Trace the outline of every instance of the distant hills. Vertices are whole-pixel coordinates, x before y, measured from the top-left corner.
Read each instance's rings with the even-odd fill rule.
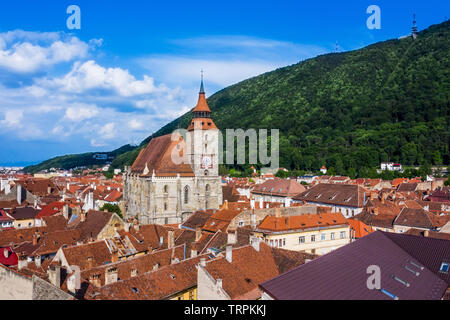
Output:
[[[280,167],[317,171],[323,165],[333,169],[335,173],[340,174],[376,167],[383,161],[393,161],[405,164],[449,164],[450,40],[450,20],[438,25],[434,25],[420,32],[416,41],[410,37],[380,42],[355,51],[323,55],[246,80],[217,92],[208,99],[208,103],[213,112],[214,121],[219,128],[255,128],[280,129]],[[139,147],[117,153],[111,167],[121,167],[132,164],[139,152],[153,137],[147,137]],[[64,163],[65,167],[75,164],[79,165],[87,159],[86,155],[58,157],[26,169],[45,168],[56,163]],[[169,133],[179,127],[186,128],[190,120],[190,112],[163,127],[152,136],[158,136]]]
[[[43,170],[47,170],[52,168],[67,169],[73,169],[73,168],[86,166],[87,167],[95,165],[103,165],[111,161],[121,155],[127,153],[131,152],[137,148],[130,145],[125,145],[113,151],[109,152],[95,152],[71,155],[59,156],[42,162],[36,165],[29,166],[24,168],[24,171],[31,173],[35,173]]]

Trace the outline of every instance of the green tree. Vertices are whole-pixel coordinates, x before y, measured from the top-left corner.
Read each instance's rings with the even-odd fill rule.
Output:
[[[109,212],[116,213],[119,217],[123,218],[121,211],[118,205],[115,204],[105,203],[103,207],[100,208],[101,211],[103,211],[105,210]]]

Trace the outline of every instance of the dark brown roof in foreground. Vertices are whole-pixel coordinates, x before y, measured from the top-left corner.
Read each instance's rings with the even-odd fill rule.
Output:
[[[178,148],[181,152],[185,143],[183,140],[177,141],[172,141],[172,134],[168,134],[160,137],[152,138],[146,148],[142,150],[133,164],[131,170],[134,174],[144,175],[144,171],[147,167],[148,171],[147,176],[151,176],[155,170],[155,176],[176,176],[178,173],[181,176],[194,176],[191,166],[187,162],[187,155],[183,154],[179,154],[182,161],[184,162],[180,164],[175,164],[172,160],[172,153],[174,148]]]
[[[450,240],[439,239],[430,237],[422,237],[413,235],[409,235],[392,233],[385,233],[385,235],[399,246],[405,251],[416,259],[428,269],[436,274],[450,286],[450,274],[448,273],[439,272],[442,262],[450,263]]]
[[[435,238],[439,239],[450,240],[450,233],[440,232],[433,231],[429,230],[426,231],[414,228],[412,228],[403,233],[404,234],[406,234],[418,236]],[[428,232],[428,235],[425,234]]]
[[[431,271],[420,261],[412,256],[389,237],[387,233],[377,231],[296,268],[261,284],[260,287],[275,299],[285,300],[393,300],[390,296],[377,289],[371,290],[367,289],[367,281],[368,277],[367,268],[373,265],[379,266],[381,270],[381,287],[402,300],[437,300],[442,298],[446,291],[448,284]],[[411,285],[408,287],[393,278],[395,276]],[[405,266],[412,270],[420,272],[419,276],[407,270]],[[410,252],[414,251],[418,244],[411,243],[412,248]],[[414,265],[424,266],[423,271]],[[417,237],[418,241],[425,239]],[[401,238],[405,235],[396,235]]]

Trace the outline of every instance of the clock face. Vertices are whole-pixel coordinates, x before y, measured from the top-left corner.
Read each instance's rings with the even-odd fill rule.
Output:
[[[212,168],[212,160],[211,156],[207,156],[205,155],[201,157],[203,158],[202,159],[201,164],[202,168]]]

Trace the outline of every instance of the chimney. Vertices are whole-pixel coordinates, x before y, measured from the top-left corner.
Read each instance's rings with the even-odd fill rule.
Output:
[[[94,263],[93,258],[94,257],[90,256],[88,258],[87,256],[87,261],[88,269],[92,269],[94,267]]]
[[[130,230],[130,223],[124,223],[124,229],[126,233],[127,231],[127,234]]]
[[[228,200],[225,200],[222,206],[222,209],[228,209]]]
[[[189,257],[193,258],[197,257],[197,253],[198,254],[196,249],[191,249],[191,256]]]
[[[11,192],[11,188],[9,183],[10,182],[6,183],[4,187],[5,193],[5,195],[7,195]]]
[[[228,245],[226,247],[226,260],[231,263],[232,261],[232,246]]]
[[[36,255],[34,258],[35,265],[38,267],[40,267],[41,266],[42,258],[40,255]]]
[[[276,210],[275,216],[277,217],[281,217],[281,208],[277,207]]]
[[[35,247],[38,243],[38,239],[39,241],[40,236],[38,232],[35,232],[33,235],[32,245],[33,244]]]
[[[227,244],[229,245],[233,245],[237,243],[237,230],[233,230],[235,231],[228,232],[227,235]]]
[[[173,230],[169,230],[168,233],[168,248],[173,248],[175,245],[174,232]]]
[[[375,197],[375,193],[373,192],[371,192],[370,196],[370,200],[374,200]]]
[[[17,184],[16,191],[17,195],[17,199],[16,199],[18,204],[21,204],[23,200],[22,195],[23,192],[22,187],[20,184]]]
[[[133,226],[135,230],[135,231],[139,231],[139,226],[140,228],[139,224],[140,223],[136,221]]]
[[[28,263],[27,256],[24,254],[20,254],[18,258],[18,269],[20,270],[24,268],[25,267],[27,267]]]
[[[200,266],[205,267],[206,267],[206,259],[205,258],[201,258],[200,261]]]
[[[162,236],[160,236],[159,242],[159,246],[162,246],[164,242],[164,237]]]
[[[381,196],[381,203],[384,204],[385,204],[386,195],[384,192]]]
[[[52,189],[51,186],[48,186],[47,190],[47,194],[51,194],[52,193]]]
[[[159,263],[156,263],[153,267],[153,271],[155,271],[159,269]]]
[[[81,222],[85,222],[86,220],[87,213],[84,211],[82,211],[80,216],[80,220]]]
[[[250,216],[251,223],[250,221],[251,227],[252,229],[256,229],[257,226],[256,215],[253,211]]]
[[[112,253],[111,262],[114,263],[119,261],[119,254],[117,249],[113,250]]]
[[[260,251],[260,243],[261,239],[258,237],[254,236],[250,236],[250,242],[253,248],[258,252]]]
[[[96,287],[101,287],[101,275],[99,274],[91,274],[89,277],[89,283],[90,283]]]
[[[69,207],[66,203],[63,207],[63,215],[66,220],[70,219],[69,218]]]
[[[133,268],[131,271],[131,277],[134,277],[138,275],[138,271],[137,268]]]
[[[196,227],[195,241],[199,241],[202,235],[202,231],[201,227]]]
[[[425,238],[426,237],[429,237],[429,230],[425,230],[423,234]]]
[[[59,288],[60,288],[61,284],[61,267],[58,265],[50,265],[47,271],[48,276],[50,283]]]
[[[105,285],[106,285],[117,282],[118,280],[118,269],[115,267],[111,267],[113,268],[108,268],[105,273]]]

